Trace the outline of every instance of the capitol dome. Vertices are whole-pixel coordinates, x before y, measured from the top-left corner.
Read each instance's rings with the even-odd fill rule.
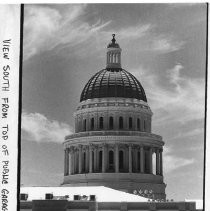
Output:
[[[92,76],[85,86],[81,94],[79,103],[74,113],[75,127],[75,133],[66,136],[64,143],[64,177],[63,186],[104,186],[130,193],[135,193],[137,189],[150,194],[143,195],[149,198],[156,199],[166,199],[165,190],[166,185],[163,180],[163,168],[162,155],[164,143],[161,136],[152,133],[152,112],[147,102],[147,99],[143,88],[139,81],[130,73],[121,67],[121,49],[115,38],[114,33],[112,42],[108,44],[106,55],[106,67]]]
[[[85,86],[83,90],[80,98],[80,102],[88,99],[99,98],[117,97],[126,98],[132,98],[140,100],[147,102],[146,96],[143,88],[138,80],[130,73],[123,69],[119,68],[120,69],[104,69],[95,74],[88,82]]]

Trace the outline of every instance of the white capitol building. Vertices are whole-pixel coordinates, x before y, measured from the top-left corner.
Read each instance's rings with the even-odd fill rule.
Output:
[[[150,192],[150,198],[157,199],[166,199],[165,188],[166,186],[163,180],[163,157],[162,155],[164,143],[161,136],[152,133],[152,112],[148,104],[145,92],[139,81],[130,73],[121,67],[121,48],[116,42],[114,34],[113,39],[107,47],[107,63],[106,68],[99,71],[89,80],[82,91],[79,104],[74,114],[75,120],[75,133],[65,137],[64,148],[65,153],[64,166],[64,177],[63,186],[103,186],[127,192],[132,194],[136,189]]]

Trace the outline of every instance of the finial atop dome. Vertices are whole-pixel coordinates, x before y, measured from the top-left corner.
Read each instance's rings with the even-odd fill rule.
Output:
[[[113,38],[112,37],[112,42],[114,45],[116,41],[115,38],[115,34],[112,34]]]
[[[120,48],[119,44],[117,43],[116,42],[115,35],[117,34],[112,34],[112,38],[113,37],[111,41],[112,42],[108,44],[107,48]]]

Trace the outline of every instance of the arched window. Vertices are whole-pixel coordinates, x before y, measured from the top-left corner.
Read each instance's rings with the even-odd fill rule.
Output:
[[[132,129],[132,119],[133,118],[129,117],[129,129]]]
[[[146,120],[144,120],[144,131],[146,131]]]
[[[122,170],[123,170],[124,164],[123,166],[124,161],[123,163],[124,159],[124,154],[122,150],[120,150],[119,153],[119,169]]]
[[[113,117],[109,117],[109,128],[111,131],[114,127],[114,124]]]
[[[102,169],[102,151],[99,151],[99,171],[103,170]]]
[[[83,122],[83,130],[86,131],[86,118]]]
[[[114,153],[111,149],[109,152],[109,169],[112,170],[114,169]]]
[[[137,130],[140,130],[140,119],[138,117],[137,122]]]
[[[123,117],[119,117],[119,129],[123,129]]]
[[[94,118],[91,118],[91,130],[94,130]]]
[[[103,117],[100,117],[99,120],[99,128],[102,129],[103,129]]]

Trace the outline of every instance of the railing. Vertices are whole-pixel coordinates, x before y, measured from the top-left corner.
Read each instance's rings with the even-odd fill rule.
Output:
[[[69,135],[66,136],[65,139],[66,140],[74,138],[84,137],[89,136],[134,136],[149,137],[154,138],[160,141],[162,141],[162,137],[158,135],[146,132],[132,131],[85,131],[87,132],[82,132],[76,133]]]

